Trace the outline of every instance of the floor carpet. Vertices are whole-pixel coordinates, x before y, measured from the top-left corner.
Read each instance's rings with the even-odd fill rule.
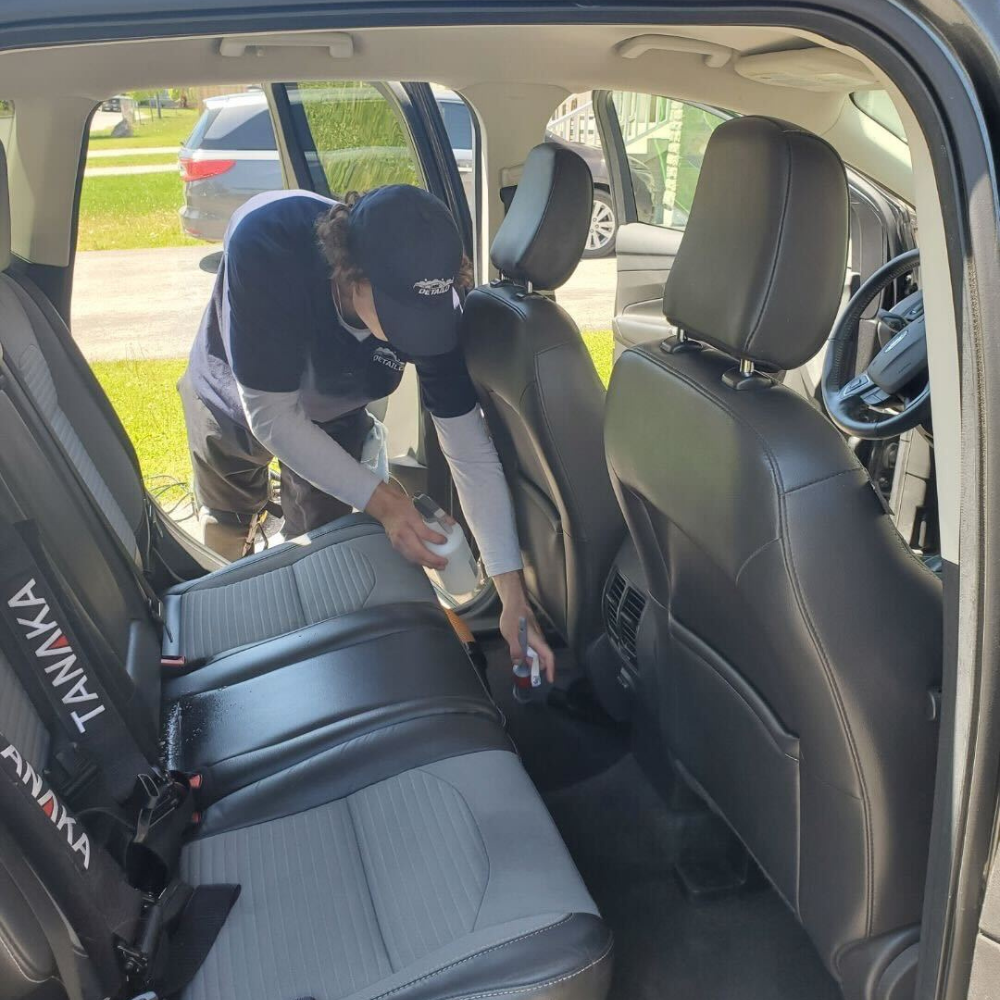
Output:
[[[499,642],[487,644],[490,684],[527,769],[541,791],[593,897],[616,936],[615,973],[609,1000],[837,1000],[841,995],[802,930],[780,898],[769,886],[707,901],[695,901],[683,893],[672,868],[682,850],[720,822],[702,810],[672,809],[654,788],[629,750],[628,733],[607,723],[553,709],[543,702],[522,706],[512,699],[509,657]],[[567,653],[559,653],[562,683],[574,673]]]

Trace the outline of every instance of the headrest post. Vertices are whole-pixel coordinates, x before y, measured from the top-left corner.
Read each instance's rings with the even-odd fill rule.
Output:
[[[526,290],[528,295],[533,294],[534,290],[534,286],[532,281],[528,280],[526,282]]]
[[[740,359],[739,368],[741,376],[748,377],[752,376],[755,370],[753,361],[746,358]]]
[[[682,328],[677,328],[676,339],[677,343],[683,343],[687,342],[689,338],[686,333]]]

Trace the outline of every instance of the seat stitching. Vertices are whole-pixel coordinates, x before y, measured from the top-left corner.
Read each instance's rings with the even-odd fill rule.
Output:
[[[467,995],[459,1000],[477,1000],[481,998],[519,994],[547,988],[570,980],[583,974],[607,959],[614,947],[614,939],[612,938],[604,952],[587,965],[576,971],[552,980],[527,986],[505,990],[493,991]]]
[[[766,541],[750,554],[747,557],[738,569],[734,579],[734,585],[739,586],[740,577],[750,563],[767,548],[776,542],[781,540],[776,536]]]
[[[53,979],[54,977],[50,975],[40,979],[31,976],[26,963],[16,955],[6,940],[6,934],[0,931],[0,943],[11,959],[24,979],[35,984],[40,984]]]
[[[661,369],[684,383],[708,401],[715,404],[736,422],[753,434],[759,442],[766,456],[774,478],[779,487],[780,494],[784,494],[785,488],[777,461],[771,448],[759,430],[744,417],[736,412],[719,396],[709,392],[706,388],[679,370],[666,364],[646,351],[635,350],[629,352]]]
[[[487,877],[473,924],[473,930],[477,926],[482,907],[488,894],[493,872],[491,859],[486,846],[486,839],[475,815],[468,803],[467,798],[453,782],[434,773],[424,766],[420,766],[415,770],[451,788],[467,806],[468,814],[480,840],[487,865]],[[509,751],[498,751],[504,753]]]
[[[463,958],[455,961],[375,996],[370,1000],[381,1000],[430,979],[494,952],[519,943],[556,928],[568,922],[575,914],[566,914],[556,922],[481,950]]]
[[[779,507],[782,529],[781,534],[782,550],[786,567],[792,580],[796,604],[815,648],[836,705],[838,717],[845,735],[861,790],[861,801],[864,819],[866,900],[865,936],[870,936],[873,917],[873,877],[872,864],[873,850],[869,795],[856,743],[844,705],[841,693],[834,677],[828,655],[803,598],[803,590],[798,574],[787,528],[786,498],[782,496],[779,501]]]
[[[354,809],[351,799],[355,793],[351,793],[342,799],[347,808],[348,819],[358,851],[358,856],[361,862],[363,879],[371,905],[375,924],[381,938],[383,950],[390,968],[393,968],[392,958],[381,922],[372,890],[368,867],[365,857],[365,852],[362,848],[354,813]]]
[[[773,289],[785,239],[785,221],[787,216],[793,176],[791,145],[786,131],[778,130],[784,141],[788,157],[786,168],[785,186],[778,229],[777,245],[772,259],[770,272],[766,286],[760,300],[760,304],[754,324],[743,346],[741,354],[749,355],[752,343],[760,329],[761,321],[765,313],[767,303]]]
[[[785,491],[785,496],[788,496],[796,492],[841,476],[860,471],[856,466],[850,468],[841,470],[818,478],[791,488]]]

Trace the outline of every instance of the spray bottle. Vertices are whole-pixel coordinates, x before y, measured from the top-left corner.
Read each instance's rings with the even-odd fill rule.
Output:
[[[447,566],[441,570],[427,570],[429,577],[449,596],[459,601],[470,598],[477,590],[479,579],[478,566],[461,526],[456,523],[448,523],[447,513],[427,494],[418,494],[412,502],[427,525],[447,538],[444,543],[424,543],[430,551],[447,559]]]
[[[529,704],[540,694],[541,684],[540,664],[537,652],[528,645],[527,618],[522,616],[519,620],[519,642],[522,653],[521,658],[513,664],[513,697],[519,704]]]

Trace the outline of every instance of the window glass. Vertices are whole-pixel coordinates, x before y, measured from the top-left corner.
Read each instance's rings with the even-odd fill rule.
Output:
[[[199,145],[205,149],[273,150],[277,148],[269,111],[265,98],[261,95],[259,101],[251,99],[251,103],[237,103],[224,106],[215,113],[209,112],[211,116]]]
[[[901,140],[906,141],[905,131],[898,113],[887,91],[883,90],[854,91],[851,96],[853,103],[864,113]]]
[[[639,221],[674,229],[683,229],[686,225],[707,141],[714,130],[724,119],[718,115],[693,105],[661,96],[630,92],[614,91],[612,97],[627,155]]]
[[[389,100],[380,86],[359,81],[327,81],[288,85],[287,92],[291,106],[292,120],[317,192],[337,197],[351,191],[365,191],[385,184],[404,183],[424,186],[419,166],[397,108]]]
[[[4,100],[0,100],[0,143],[6,149],[9,145],[9,141],[13,130],[14,114],[14,105],[12,101]]]

